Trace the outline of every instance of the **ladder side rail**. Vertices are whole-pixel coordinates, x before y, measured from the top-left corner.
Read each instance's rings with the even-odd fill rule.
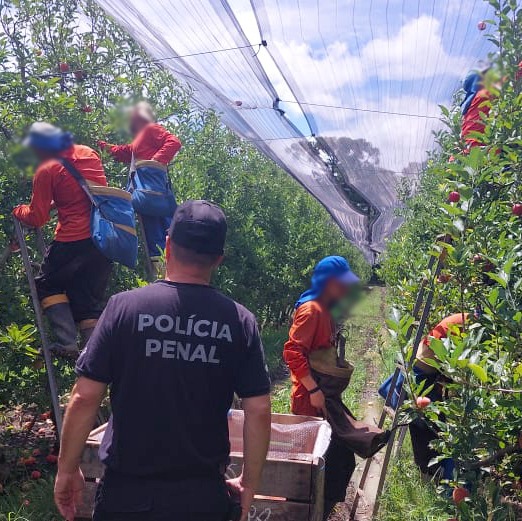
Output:
[[[59,395],[49,343],[45,329],[45,323],[43,313],[37,291],[28,249],[25,241],[24,232],[21,223],[16,219],[14,219],[14,227],[28,281],[34,309],[35,313],[36,324],[39,331],[42,342],[42,351],[45,363],[52,405],[56,423],[58,441],[60,437],[62,426],[62,415],[59,400]]]

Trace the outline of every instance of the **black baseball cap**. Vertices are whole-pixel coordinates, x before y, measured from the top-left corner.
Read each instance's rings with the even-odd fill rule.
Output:
[[[170,238],[174,243],[197,253],[223,255],[227,231],[227,223],[225,215],[221,208],[214,204],[204,200],[189,200],[178,206],[174,214],[169,233]]]

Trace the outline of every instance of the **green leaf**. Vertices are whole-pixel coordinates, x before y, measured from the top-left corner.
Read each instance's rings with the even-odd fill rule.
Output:
[[[477,364],[471,363],[469,363],[468,366],[476,377],[483,383],[486,383],[488,380],[488,375],[486,370],[482,367]]]

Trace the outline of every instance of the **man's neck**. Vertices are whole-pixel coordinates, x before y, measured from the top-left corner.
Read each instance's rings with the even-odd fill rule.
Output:
[[[190,270],[176,269],[171,270],[167,270],[167,274],[165,280],[172,282],[183,283],[187,284],[210,285],[210,274],[205,274],[194,272]]]

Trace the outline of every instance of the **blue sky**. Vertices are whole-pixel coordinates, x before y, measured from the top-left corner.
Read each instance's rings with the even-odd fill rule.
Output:
[[[478,31],[477,23],[492,16],[492,11],[487,2],[480,0],[254,0],[270,50],[284,72],[288,82],[298,87],[300,100],[309,103],[433,116],[439,116],[438,104],[448,104],[466,71],[485,58],[492,48],[486,37],[487,31]],[[316,120],[320,134],[339,135],[367,139],[381,150],[381,165],[398,172],[411,161],[420,161],[425,158],[425,151],[433,146],[432,131],[441,125],[437,120],[318,107],[308,107]],[[230,0],[231,5],[244,31],[252,42],[259,42],[259,33],[250,3],[245,0]],[[272,63],[267,51],[263,49],[259,56],[282,99],[293,99],[287,85]],[[310,132],[297,106],[286,104],[288,115],[305,134]]]

